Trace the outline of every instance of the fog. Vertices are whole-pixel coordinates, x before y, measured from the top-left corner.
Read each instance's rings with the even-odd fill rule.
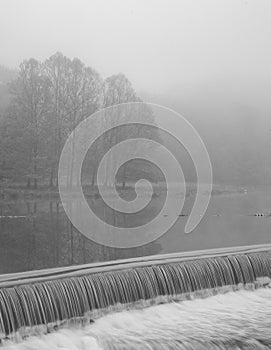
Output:
[[[42,61],[58,51],[70,57],[78,57],[87,65],[93,67],[105,78],[110,75],[122,72],[129,78],[138,94],[147,102],[154,102],[173,108],[182,114],[195,126],[205,142],[211,155],[214,168],[215,181],[248,185],[270,184],[271,175],[269,151],[270,147],[271,111],[269,100],[271,88],[271,44],[271,24],[270,20],[271,2],[267,0],[191,0],[149,1],[139,0],[91,0],[48,0],[2,0],[0,16],[0,39],[1,47],[0,64],[16,69],[22,60],[34,57]]]
[[[270,43],[271,26],[270,19],[271,3],[267,0],[256,1],[230,0],[183,1],[175,0],[165,1],[145,0],[91,0],[48,0],[1,0],[0,17],[1,64],[14,68],[25,58],[34,57],[42,60],[59,50],[70,57],[79,57],[87,64],[94,67],[104,76],[123,71],[132,82],[136,89],[150,92],[174,94],[187,93],[194,94],[199,85],[209,84],[217,80],[222,86],[225,79],[231,79],[234,86],[238,85],[237,93],[242,91],[250,80],[257,79],[256,85],[263,86],[270,75],[271,48]],[[258,92],[259,86],[250,86],[251,93]]]
[[[270,102],[271,80],[271,0],[13,0],[0,0],[0,260],[1,273],[5,273],[110,260],[161,253],[263,243],[269,242],[270,220],[258,220],[271,217],[270,187],[271,183],[271,109]],[[76,126],[96,112],[127,102],[138,102],[139,98],[147,102],[169,107],[183,115],[196,129],[206,145],[212,165],[214,183],[211,201],[206,215],[194,235],[183,236],[186,219],[193,204],[197,177],[196,168],[189,154],[175,138],[162,131],[148,130],[137,125],[112,130],[111,134],[104,133],[87,155],[82,179],[85,197],[89,198],[89,206],[103,222],[115,227],[138,227],[162,212],[166,192],[161,171],[139,159],[121,167],[115,182],[108,178],[112,173],[113,158],[108,157],[110,166],[106,167],[102,184],[110,188],[115,183],[123,198],[130,201],[134,194],[133,184],[144,177],[156,185],[147,211],[117,213],[110,206],[106,207],[100,195],[97,168],[102,157],[113,144],[131,138],[154,137],[172,152],[182,167],[187,185],[186,198],[181,190],[175,196],[185,200],[184,211],[178,208],[179,217],[168,205],[162,222],[177,218],[176,225],[156,242],[126,250],[110,241],[107,249],[102,241],[95,241],[96,235],[104,231],[96,229],[94,224],[88,225],[94,232],[93,241],[82,235],[65,213],[65,204],[59,196],[59,163],[64,145]],[[70,192],[67,207],[73,208],[73,187],[79,183],[76,148],[72,142],[71,157],[67,159],[66,173],[61,178]],[[101,118],[91,125],[91,132],[99,130],[111,119]],[[141,114],[150,123],[155,116],[147,109]],[[161,146],[150,150],[162,159]],[[183,131],[179,125],[171,123],[173,131]],[[151,232],[157,232],[163,225],[159,223]],[[176,174],[176,170],[167,165],[172,174]],[[169,118],[163,116],[169,125]]]

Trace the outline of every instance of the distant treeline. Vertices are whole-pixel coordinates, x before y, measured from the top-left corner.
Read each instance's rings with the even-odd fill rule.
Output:
[[[36,189],[40,186],[47,186],[53,188],[57,186],[57,173],[59,158],[64,144],[68,136],[77,125],[84,119],[100,109],[120,103],[140,101],[131,84],[124,74],[113,75],[103,80],[97,71],[81,62],[78,58],[71,59],[60,53],[56,53],[42,63],[33,58],[23,61],[20,65],[18,73],[11,71],[9,76],[7,71],[2,67],[0,78],[2,87],[8,83],[8,95],[5,99],[4,108],[1,109],[0,122],[0,181],[6,185],[15,183]],[[92,173],[93,181],[95,173]]]

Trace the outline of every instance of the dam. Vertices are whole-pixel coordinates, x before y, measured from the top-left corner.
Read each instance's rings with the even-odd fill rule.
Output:
[[[45,349],[49,346],[76,349],[96,348],[101,349],[205,349],[208,343],[208,349],[244,349],[252,346],[256,349],[269,349],[271,341],[266,332],[269,322],[270,313],[271,245],[259,245],[180,253],[69,267],[2,275],[0,281],[0,325],[2,345],[8,349],[31,349],[41,346]],[[244,334],[240,333],[240,327],[244,323]]]
[[[0,350],[271,350],[271,117],[270,93],[271,89],[271,0],[233,0],[172,0],[168,1],[124,0],[2,0],[0,17]]]

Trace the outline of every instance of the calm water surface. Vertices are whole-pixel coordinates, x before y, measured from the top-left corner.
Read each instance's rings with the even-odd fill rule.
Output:
[[[187,217],[183,216],[178,217],[177,221],[170,231],[156,241],[145,246],[131,249],[119,249],[104,247],[86,238],[73,227],[67,218],[60,203],[56,200],[37,201],[33,200],[23,201],[11,201],[0,205],[0,273],[16,272],[36,269],[117,259],[147,255],[221,247],[267,243],[271,243],[271,217],[267,217],[271,212],[271,189],[246,192],[245,193],[223,194],[213,196],[206,214],[197,228],[190,234],[184,234],[184,227]],[[182,214],[189,213],[194,198],[187,198]],[[153,205],[149,210],[149,214],[154,213],[158,206],[160,200],[158,196]],[[266,217],[254,217],[254,213],[265,213]],[[99,203],[99,199],[92,199],[93,203]]]

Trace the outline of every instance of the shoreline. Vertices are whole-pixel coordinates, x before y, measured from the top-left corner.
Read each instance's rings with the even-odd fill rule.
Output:
[[[17,185],[6,187],[0,185],[0,204],[6,204],[11,202],[30,201],[46,201],[55,200],[60,201],[60,197],[59,192],[55,187],[55,189],[51,189],[47,187],[41,187],[37,189],[28,189],[21,186]],[[257,190],[263,190],[262,188],[250,187],[245,188],[240,186],[213,184],[212,196],[222,195],[226,195],[245,194],[249,192],[253,192]],[[86,197],[99,199],[100,197],[98,187],[92,188],[88,185],[83,186],[84,193]],[[186,197],[188,197],[196,194],[197,186],[195,183],[188,183],[186,186]],[[133,185],[129,185],[124,188],[118,184],[117,189],[119,193],[128,194],[134,193],[134,189]],[[154,193],[156,197],[164,193],[166,189],[165,186],[154,184]],[[71,198],[75,197],[71,190],[70,194]]]

